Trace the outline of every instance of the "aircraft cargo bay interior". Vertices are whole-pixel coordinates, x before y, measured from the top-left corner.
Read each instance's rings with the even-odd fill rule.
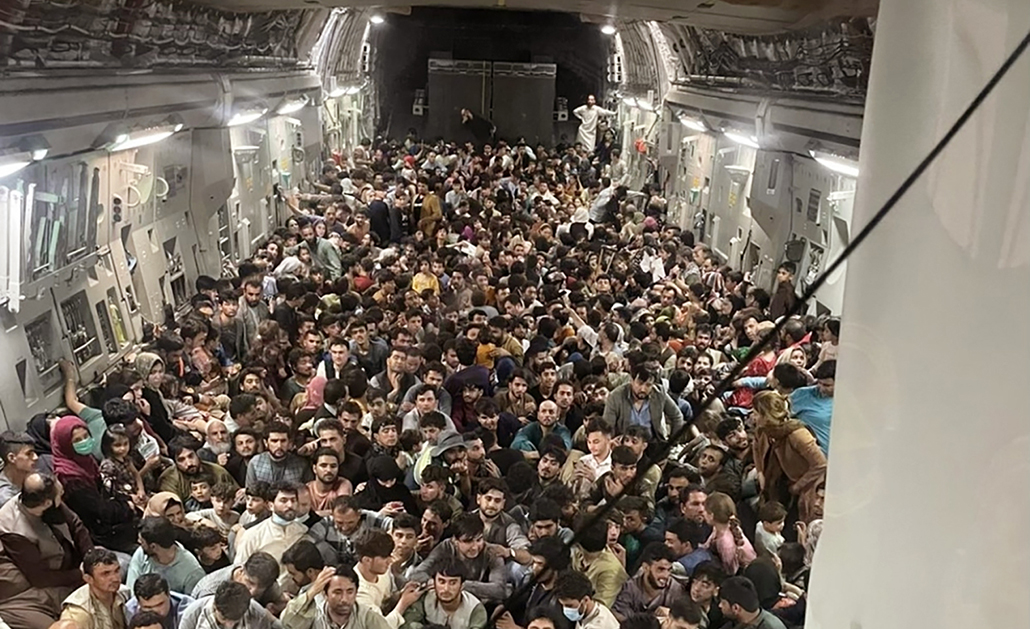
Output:
[[[1030,3],[1020,0],[8,0],[0,6],[0,629],[885,629],[1030,625],[1030,441],[1020,403],[1030,370]]]

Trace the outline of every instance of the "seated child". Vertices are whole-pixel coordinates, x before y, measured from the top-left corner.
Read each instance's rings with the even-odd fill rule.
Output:
[[[233,486],[226,484],[220,484],[211,489],[210,494],[212,509],[203,509],[187,514],[187,519],[199,522],[203,525],[217,530],[226,539],[233,527],[240,519],[240,514],[233,510],[237,490]]]
[[[270,485],[263,481],[256,481],[246,487],[246,509],[232,529],[237,531],[243,528],[247,528],[265,519],[271,515],[270,506],[274,498]]]
[[[212,508],[211,497],[212,479],[207,474],[203,474],[190,480],[191,496],[185,500],[185,508],[188,514],[204,509],[208,509]]]
[[[226,552],[226,544],[225,539],[216,529],[205,526],[200,526],[193,532],[191,542],[191,550],[207,574],[231,565],[230,561]]]
[[[774,501],[763,503],[758,512],[758,522],[755,533],[755,549],[758,555],[772,557],[776,556],[779,548],[785,542],[782,533],[787,513],[785,508],[781,503]]]

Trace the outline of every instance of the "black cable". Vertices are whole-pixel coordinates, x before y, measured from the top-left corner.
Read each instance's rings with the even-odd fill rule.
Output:
[[[757,357],[772,340],[778,337],[780,332],[792,317],[802,313],[807,303],[829,278],[883,221],[900,200],[950,143],[1030,45],[1030,31],[1020,42],[955,122],[919,164],[834,261],[803,293],[793,306],[767,334],[751,347],[747,354],[720,382],[711,395],[707,397],[695,412],[695,416],[699,416],[717,399],[730,389],[732,384],[752,360]],[[593,512],[593,516],[578,529],[565,547],[570,548],[578,542],[583,531],[599,524],[616,503],[606,500],[604,505]],[[667,456],[672,446],[682,440],[691,428],[687,423],[654,454],[653,460],[660,461]],[[539,579],[535,576],[513,593],[509,600],[517,600],[526,595]],[[631,490],[635,488],[643,476],[638,473],[622,492],[622,496],[632,495]],[[645,454],[638,469],[646,469],[653,461]]]

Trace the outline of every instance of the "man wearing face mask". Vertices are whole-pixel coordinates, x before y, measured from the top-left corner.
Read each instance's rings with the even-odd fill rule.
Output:
[[[252,554],[259,551],[267,553],[279,562],[285,551],[304,536],[307,532],[307,527],[296,521],[298,510],[298,487],[290,482],[282,482],[274,485],[275,498],[272,504],[272,516],[251,528],[242,530],[236,539],[235,566],[243,565]]]
[[[79,518],[62,501],[63,489],[53,476],[32,472],[25,479],[20,495],[0,508],[0,542],[10,562],[6,568],[0,568],[0,617],[13,629],[24,627],[47,626],[60,612],[61,601],[83,583],[79,565],[86,553],[93,548],[93,542]]]
[[[608,608],[601,603],[593,599],[594,589],[589,579],[581,572],[567,571],[558,577],[555,591],[565,617],[574,624],[574,629],[615,629],[619,628],[619,622]]]

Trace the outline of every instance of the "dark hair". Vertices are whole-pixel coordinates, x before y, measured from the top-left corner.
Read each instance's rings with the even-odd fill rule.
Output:
[[[391,527],[391,532],[400,529],[409,529],[414,530],[418,534],[421,529],[421,525],[419,519],[413,515],[408,513],[401,513],[393,519]]]
[[[660,629],[661,625],[657,617],[651,614],[645,613],[633,613],[626,617],[619,625],[620,629]]]
[[[165,578],[158,574],[154,573],[147,573],[139,576],[133,586],[133,593],[137,599],[148,599],[161,594],[170,594],[170,588],[168,583]]]
[[[556,460],[559,466],[563,466],[565,464],[568,455],[564,449],[557,447],[549,447],[542,450],[540,457],[542,458],[545,456],[550,456]]]
[[[237,488],[225,482],[214,484],[211,489],[211,497],[231,503],[235,499],[236,489]]]
[[[273,556],[266,552],[258,551],[251,555],[244,564],[243,568],[246,574],[256,582],[261,590],[267,589],[275,582],[280,573],[280,566]]]
[[[422,484],[426,484],[432,482],[438,482],[446,485],[450,480],[450,473],[448,469],[440,465],[433,464],[425,467],[422,471],[420,478]]]
[[[394,549],[394,542],[390,534],[384,531],[375,529],[370,529],[363,532],[354,543],[355,556],[359,558],[366,557],[389,557],[392,553]]]
[[[234,417],[239,417],[252,411],[258,402],[258,397],[250,393],[240,393],[230,399],[229,410],[230,415]]]
[[[190,549],[196,553],[205,548],[222,544],[224,541],[220,533],[216,529],[205,526],[201,526],[190,533],[189,543]]]
[[[676,536],[681,543],[689,543],[692,549],[696,549],[707,541],[709,535],[705,528],[701,523],[683,518],[679,518],[670,523],[666,531]]]
[[[214,596],[214,607],[225,620],[234,622],[242,619],[250,608],[251,600],[251,595],[247,587],[232,580],[228,580],[219,585]]]
[[[473,538],[483,535],[485,530],[484,524],[478,513],[465,513],[455,521],[453,531],[454,538],[457,540]]]
[[[556,598],[561,599],[574,599],[578,600],[587,597],[593,596],[594,590],[592,583],[584,573],[572,570],[566,570],[558,575],[554,590]]]
[[[190,436],[180,436],[171,440],[168,444],[168,450],[169,456],[173,461],[177,461],[178,456],[185,450],[189,450],[195,453],[202,447],[202,443]]]
[[[39,476],[41,481],[36,489],[29,489],[29,483],[24,483],[20,495],[20,500],[22,505],[27,508],[33,508],[41,506],[48,501],[55,500],[57,493],[57,487],[55,479],[52,475],[36,472],[34,474]]]
[[[629,446],[620,445],[614,447],[611,454],[612,464],[627,465],[627,466],[636,465],[637,461],[636,455]]]
[[[433,574],[434,578],[436,575],[447,577],[458,577],[464,582],[468,576],[464,564],[453,558],[448,558],[438,565]]]
[[[292,436],[292,431],[289,425],[280,421],[271,421],[268,425],[264,433],[264,438],[267,439],[272,434],[286,434],[288,439]]]
[[[778,270],[784,270],[788,272],[792,275],[796,273],[797,268],[795,263],[789,260],[785,260],[778,266]]]
[[[698,564],[695,568],[691,576],[692,580],[704,578],[719,586],[725,580],[726,575],[717,564],[710,560],[706,560]]]
[[[502,479],[489,477],[479,480],[476,493],[477,496],[485,495],[491,491],[498,491],[502,493],[502,495],[507,496],[508,490],[506,483]]]
[[[780,503],[776,501],[770,501],[762,504],[758,511],[758,518],[760,522],[770,522],[774,523],[783,520],[787,514],[786,508]]]
[[[11,454],[16,454],[24,448],[34,448],[34,443],[31,437],[24,433],[17,433],[10,431],[5,431],[0,436],[0,459],[6,466],[7,462],[7,456]]]
[[[595,432],[600,432],[609,437],[614,436],[614,429],[611,423],[601,417],[587,422],[583,434],[588,435]]]
[[[543,537],[532,542],[528,550],[530,555],[538,556],[544,558],[545,566],[549,569],[555,572],[560,572],[568,569],[571,564],[571,549],[558,536]]]
[[[245,495],[252,497],[259,498],[266,501],[266,502],[274,500],[275,496],[269,483],[265,481],[258,480],[254,480],[246,486]]]
[[[301,539],[295,543],[284,552],[280,562],[283,566],[291,565],[299,572],[304,573],[311,569],[322,570],[326,565],[321,553],[312,541]]]
[[[578,543],[582,550],[588,553],[601,552],[607,545],[607,525],[603,523],[595,523],[585,528],[581,528],[587,521],[584,514],[577,518],[577,525]]]
[[[725,441],[727,436],[742,426],[742,423],[740,419],[736,417],[726,417],[719,422],[715,429],[715,434],[721,441]]]
[[[539,498],[530,505],[528,518],[529,522],[547,521],[552,520],[556,522],[560,522],[562,515],[562,510],[558,503],[551,499],[547,498]]]
[[[154,626],[163,627],[163,618],[154,612],[148,611],[138,611],[131,619],[128,625],[128,629],[140,629]]]
[[[552,626],[557,629],[566,626],[568,622],[558,609],[554,606],[539,606],[529,610],[525,617],[525,621],[526,625],[538,619],[545,619],[551,622]]]
[[[829,379],[835,379],[836,364],[836,360],[828,360],[819,366],[812,375],[816,380]]]
[[[92,576],[94,568],[99,565],[120,565],[117,557],[112,551],[98,547],[87,552],[83,558],[82,563],[82,569],[84,574]]]
[[[102,415],[105,422],[109,427],[117,424],[128,425],[134,423],[139,416],[139,410],[135,403],[123,399],[118,397],[106,401],[102,408]]]
[[[663,560],[673,563],[678,559],[670,548],[660,541],[656,541],[650,543],[644,547],[639,559],[640,563],[651,563]]]
[[[425,427],[433,427],[441,429],[446,428],[446,419],[444,415],[437,411],[432,411],[427,413],[420,418],[419,423],[420,428]]]
[[[203,483],[208,484],[210,488],[214,485],[213,476],[207,473],[205,469],[202,472],[195,476],[189,477],[188,481],[191,489],[192,489],[193,485]]]
[[[777,553],[781,561],[783,575],[788,579],[803,569],[806,552],[802,544],[795,542],[785,542],[779,548]]]
[[[143,518],[141,522],[139,533],[140,538],[144,541],[151,544],[155,544],[163,548],[171,548],[175,546],[176,542],[176,535],[175,528],[167,518],[163,516],[149,516]]]
[[[359,580],[352,564],[343,564],[336,567],[336,571],[334,577],[341,577],[350,580],[355,586],[359,586]]]
[[[426,510],[432,511],[439,516],[444,525],[449,523],[453,516],[453,510],[446,500],[439,499],[430,503],[426,506]]]
[[[773,375],[777,382],[783,387],[791,390],[807,386],[808,381],[804,373],[798,367],[791,363],[785,362],[776,365],[773,370]]]
[[[299,485],[293,482],[284,480],[272,483],[270,492],[273,501],[280,493],[284,494],[297,496],[300,490]]]
[[[692,626],[698,626],[703,622],[702,610],[688,597],[681,597],[674,600],[669,608],[669,613],[670,617],[683,621]]]

